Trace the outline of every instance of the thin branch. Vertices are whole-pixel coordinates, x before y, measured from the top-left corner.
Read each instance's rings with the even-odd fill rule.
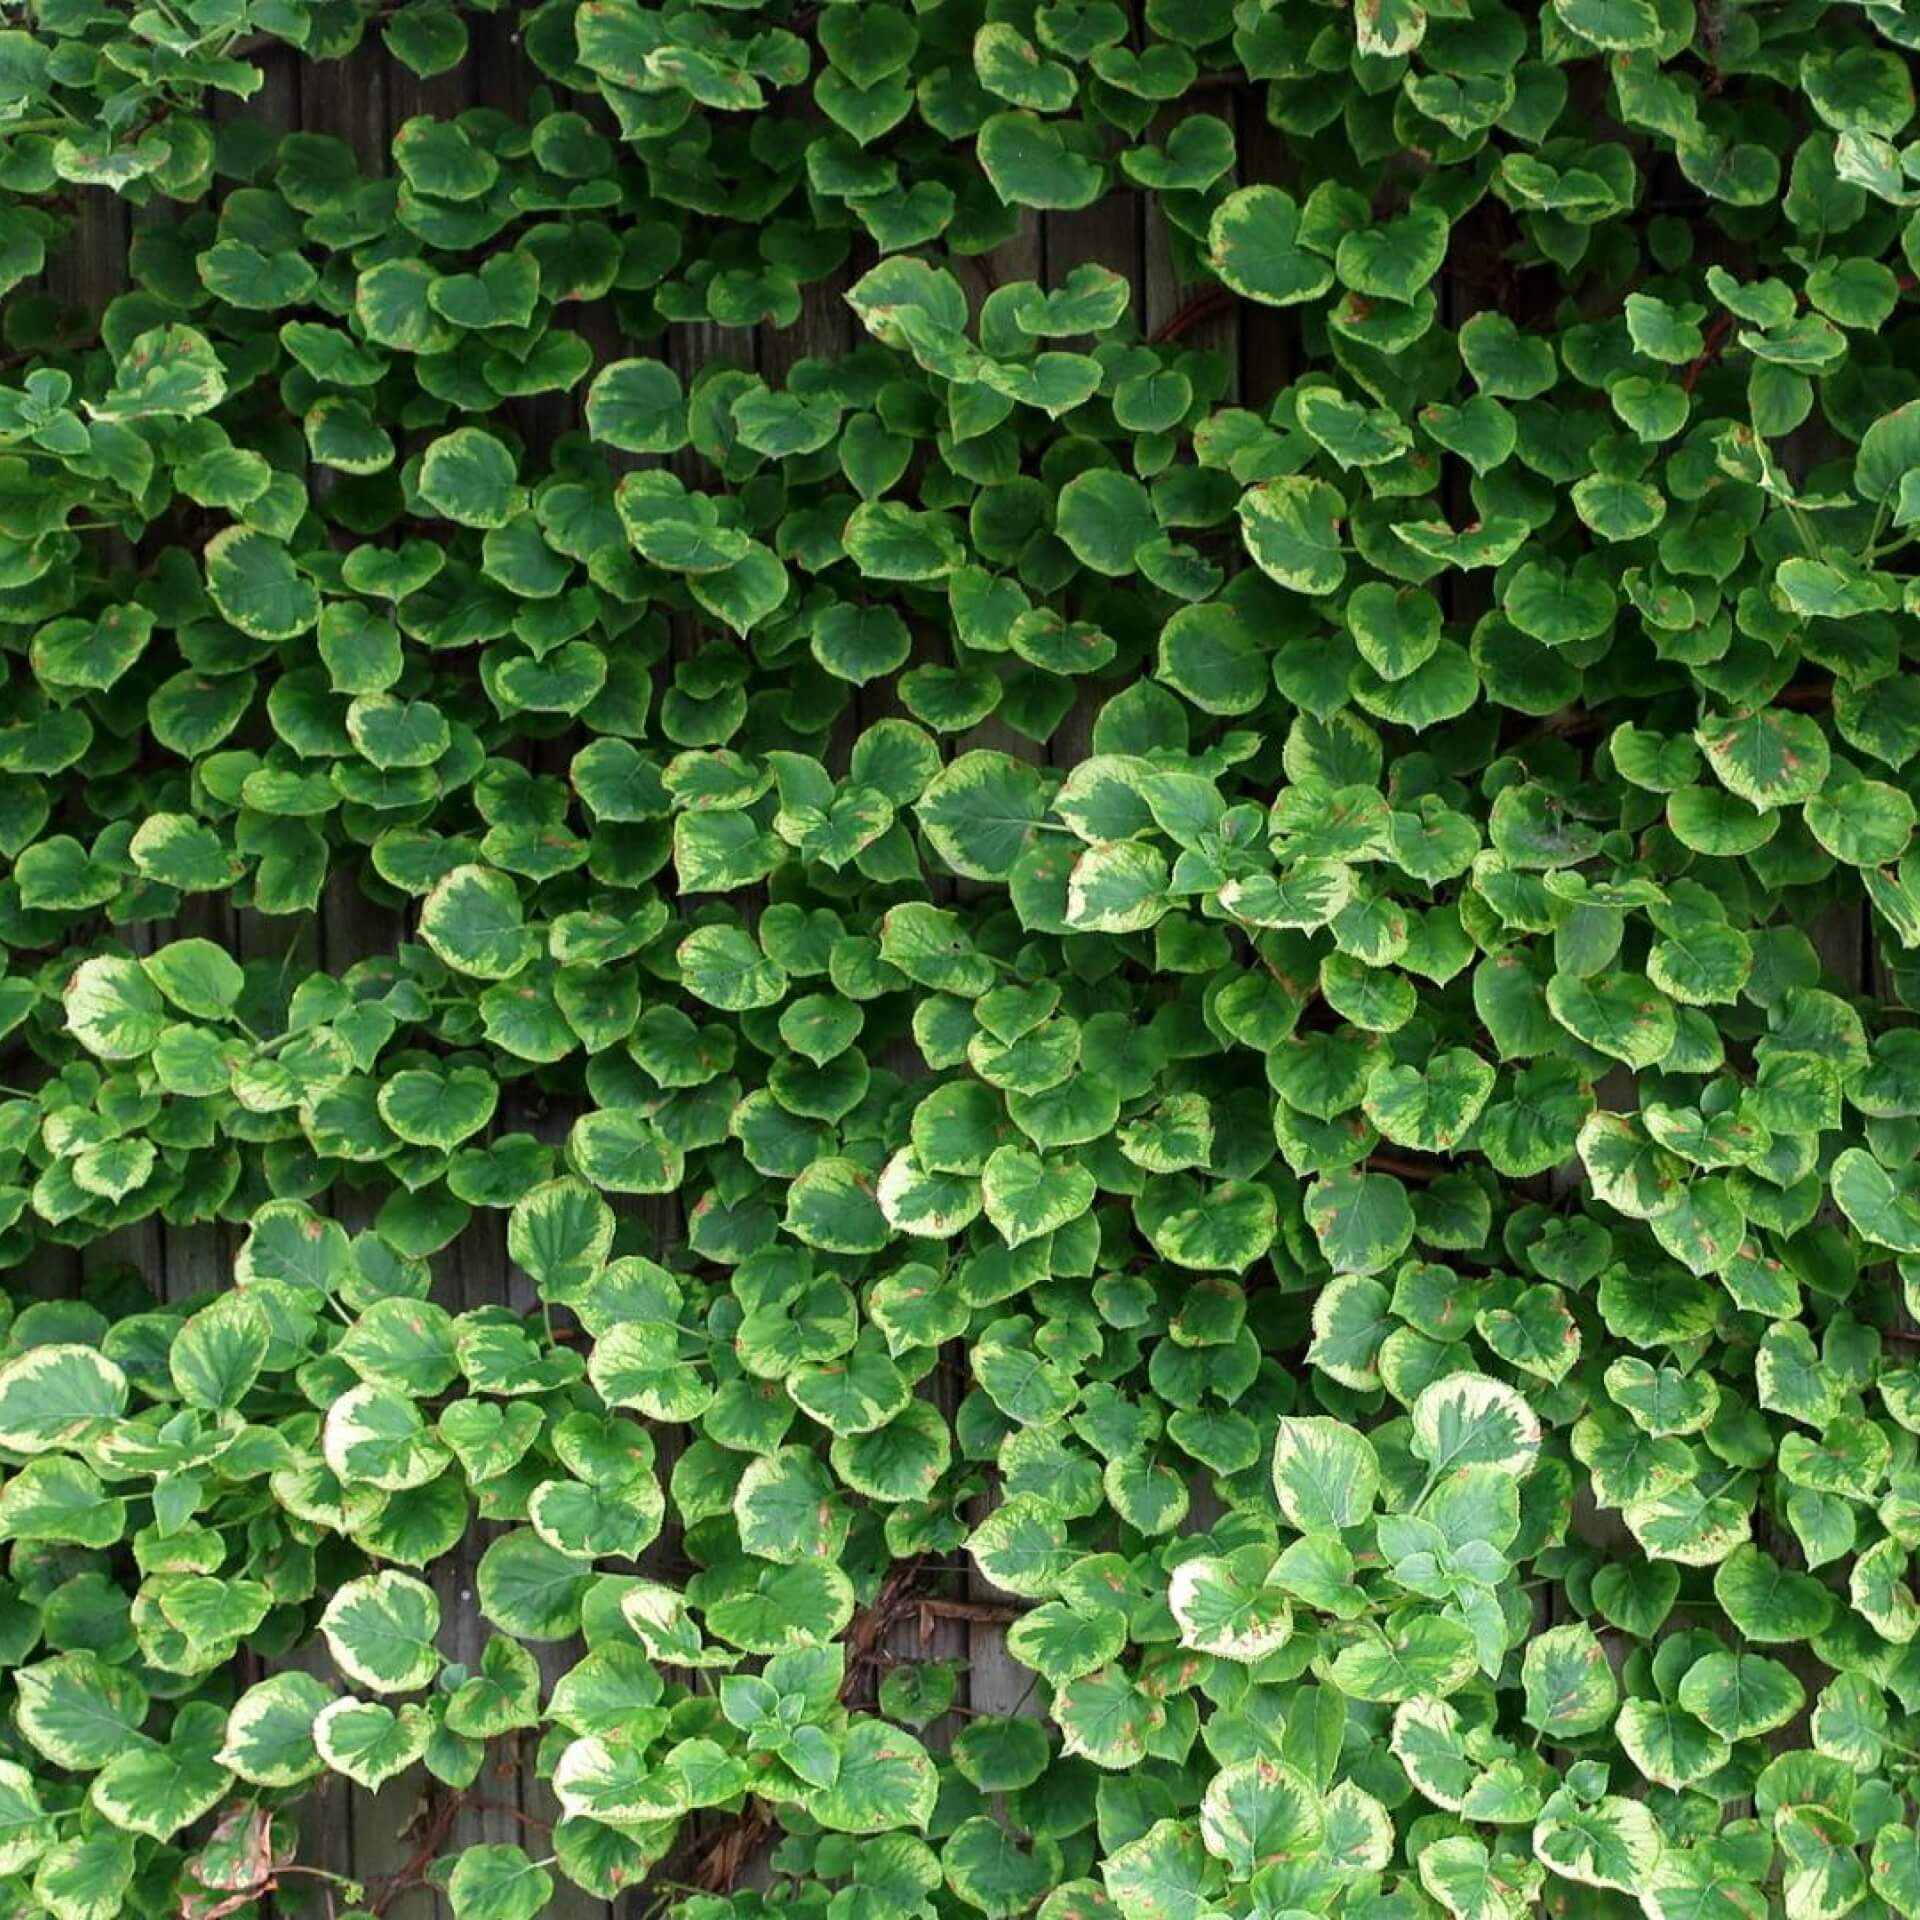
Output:
[[[1680,382],[1683,391],[1690,395],[1707,367],[1718,358],[1733,327],[1733,314],[1723,310],[1714,316],[1706,331],[1701,351],[1687,367]]]
[[[1207,320],[1230,311],[1235,298],[1228,288],[1217,285],[1206,289],[1187,302],[1165,321],[1151,337],[1155,344],[1171,344]]]
[[[1391,1174],[1400,1178],[1424,1183],[1437,1179],[1452,1170],[1449,1166],[1428,1164],[1409,1160],[1387,1153],[1377,1152],[1369,1155],[1366,1164],[1368,1170]]]
[[[838,1694],[842,1705],[851,1705],[871,1694],[875,1677],[886,1659],[883,1642],[892,1627],[919,1607],[960,1605],[924,1598],[916,1590],[924,1573],[933,1571],[916,1558],[892,1569],[872,1602],[857,1613],[841,1638],[847,1665]],[[703,1891],[728,1894],[774,1832],[773,1822],[760,1801],[750,1798],[745,1810],[714,1832],[694,1856],[688,1878]]]
[[[1012,1624],[1023,1617],[1027,1609],[979,1602],[925,1598],[916,1603],[920,1619],[920,1637],[923,1645],[931,1638],[933,1621],[940,1619],[958,1620],[977,1624],[996,1625]]]

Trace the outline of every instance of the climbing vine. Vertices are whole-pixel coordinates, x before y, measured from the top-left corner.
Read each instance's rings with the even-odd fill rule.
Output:
[[[1920,170],[1914,20],[1897,4],[1659,0],[1000,0],[359,5],[359,0],[28,0],[0,20],[0,1898],[21,1920],[385,1920],[441,1899],[456,1920],[536,1920],[568,1887],[632,1915],[839,1920],[1613,1920],[1920,1920],[1920,1379],[1908,1306],[1920,1308],[1920,671]],[[517,108],[407,117],[384,153],[250,113],[268,72],[368,57],[426,79],[473,63],[479,27],[519,65]],[[1114,265],[1009,269],[1040,218],[1135,207],[1182,300],[1160,316]],[[359,1883],[311,1857],[301,1806],[421,1784],[401,1864]],[[981,1707],[933,1642],[945,1622],[1002,1629],[1026,1697]],[[197,1229],[234,1250],[218,1289],[180,1298],[127,1251]],[[106,208],[125,216],[125,290],[76,303],[64,266]],[[496,1232],[515,1304],[464,1305],[447,1276]],[[313,934],[348,903],[391,938],[330,969]],[[451,1660],[447,1568],[460,1564],[485,1634]],[[804,321],[844,352],[767,354]],[[461,1845],[462,1816],[492,1811],[513,1837]]]

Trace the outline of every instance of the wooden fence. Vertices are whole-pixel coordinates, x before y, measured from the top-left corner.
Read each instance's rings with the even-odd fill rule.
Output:
[[[530,92],[543,80],[520,48],[511,6],[499,16],[471,15],[471,53],[457,70],[424,80],[388,57],[374,34],[346,61],[309,62],[284,49],[262,55],[267,84],[250,102],[218,101],[214,117],[331,135],[350,144],[366,172],[391,172],[390,139],[409,118],[489,107],[525,120]],[[1121,186],[1084,214],[1029,217],[1015,241],[961,268],[981,291],[1022,278],[1053,286],[1076,265],[1094,260],[1130,278],[1143,331],[1177,325],[1183,340],[1227,355],[1236,396],[1270,394],[1283,380],[1282,330],[1245,325],[1237,310],[1194,304],[1194,289],[1180,285],[1148,198]],[[441,1854],[480,1842],[520,1841],[537,1857],[548,1851],[538,1825],[558,1817],[550,1791],[533,1775],[531,1734],[513,1761],[490,1771],[456,1807],[415,1768],[372,1797],[338,1779],[311,1793],[304,1808],[301,1861],[375,1885],[416,1866],[428,1845]],[[806,287],[799,323],[785,330],[682,325],[651,345],[624,340],[605,310],[568,318],[594,345],[597,360],[661,351],[684,380],[714,360],[754,370],[775,384],[798,359],[842,355],[865,337],[842,294],[875,256],[864,242],[846,270]],[[137,929],[141,946],[192,933],[217,938],[242,957],[285,957],[335,973],[408,937],[403,918],[366,900],[349,875],[335,875],[317,915],[273,920],[196,900],[179,923]],[[973,1575],[955,1571],[927,1614],[909,1607],[886,1636],[899,1655],[965,1661],[956,1714],[928,1733],[937,1748],[968,1713],[1032,1711],[1031,1673],[1005,1654],[1002,1597]],[[13,1282],[36,1294],[72,1294],[88,1271],[131,1264],[163,1301],[186,1300],[227,1286],[240,1232],[222,1225],[175,1229],[154,1219],[75,1252],[45,1248]],[[76,230],[45,274],[46,290],[94,315],[129,286],[128,247],[141,225],[179,217],[171,202],[133,209],[105,192],[82,195]],[[502,1213],[484,1211],[434,1262],[435,1298],[454,1313],[503,1302],[519,1311],[533,1305],[530,1284],[508,1266]],[[443,1608],[442,1651],[454,1661],[476,1661],[490,1634],[474,1598],[474,1565],[497,1528],[477,1524],[457,1551],[429,1571]],[[584,383],[572,393],[511,404],[502,411],[536,453],[583,423]],[[642,1911],[648,1896],[627,1895],[610,1907],[561,1881],[551,1911],[556,1920],[612,1920]],[[1239,124],[1245,177],[1267,177],[1256,163],[1266,137],[1256,103],[1207,98],[1205,109]],[[571,1116],[514,1106],[508,1099],[495,1127],[563,1138]],[[1087,753],[1090,714],[1074,713],[1055,734],[1047,758],[1069,766]],[[368,1224],[379,1195],[341,1190],[324,1203],[353,1231]],[[678,1205],[668,1200],[648,1209],[663,1245],[680,1239]],[[1034,745],[989,721],[979,741],[1033,757]],[[541,1650],[548,1685],[580,1656],[577,1645]],[[286,1909],[313,1913],[312,1882],[287,1882]],[[664,1578],[685,1573],[667,1540],[647,1556]],[[564,772],[566,750],[552,743],[533,749],[539,771]],[[435,1896],[422,1889],[394,1906],[399,1920],[431,1911]],[[710,1836],[697,1834],[674,1863],[682,1871]],[[664,1477],[680,1436],[659,1434]],[[948,1369],[949,1412],[961,1390]]]
[[[1228,358],[1232,399],[1258,406],[1287,381],[1292,329],[1285,316],[1201,299],[1178,279],[1151,200],[1121,184],[1083,214],[1029,216],[1015,241],[957,269],[983,290],[1021,278],[1055,286],[1075,265],[1095,261],[1128,277],[1144,333],[1175,333]],[[524,119],[539,76],[519,46],[512,13],[472,16],[473,48],[459,70],[424,81],[388,58],[374,37],[346,61],[309,63],[284,50],[264,55],[268,83],[251,102],[218,105],[215,116],[332,135],[350,143],[366,171],[388,171],[390,137],[408,118],[487,106]],[[522,1841],[537,1858],[557,1807],[532,1769],[532,1734],[455,1804],[416,1768],[371,1797],[337,1779],[310,1794],[303,1816],[302,1862],[378,1884],[419,1864],[428,1847],[443,1854],[477,1842]],[[684,379],[715,360],[754,370],[776,384],[797,359],[841,355],[864,337],[842,294],[873,256],[863,243],[847,270],[807,287],[800,321],[786,330],[678,326],[652,347],[623,340],[605,311],[568,319],[593,343],[597,360],[660,350]],[[1004,1596],[957,1567],[929,1611],[907,1605],[886,1635],[896,1655],[966,1661],[956,1714],[930,1731],[936,1747],[966,1713],[1032,1711],[1031,1674],[1004,1652]],[[242,957],[285,956],[335,973],[408,937],[403,918],[364,899],[349,875],[334,876],[318,915],[272,920],[195,901],[192,919],[142,930],[143,945],[195,932],[221,939]],[[47,1248],[13,1281],[41,1294],[73,1293],[84,1272],[131,1263],[162,1300],[181,1301],[227,1285],[239,1232],[225,1227],[170,1228],[153,1220],[74,1252]],[[47,269],[46,289],[94,314],[128,285],[128,244],[140,224],[177,217],[168,203],[136,210],[104,193],[86,194],[72,241]],[[484,1211],[434,1262],[435,1298],[453,1312],[502,1303],[522,1311],[533,1305],[530,1283],[508,1266],[502,1213]],[[429,1574],[443,1607],[442,1651],[452,1660],[476,1662],[490,1634],[476,1607],[473,1568],[497,1528],[481,1525]],[[1235,124],[1241,182],[1285,178],[1277,136],[1265,125],[1258,90],[1199,95],[1193,105]],[[536,451],[581,423],[585,382],[571,394],[509,404],[502,413]],[[1816,931],[1835,981],[1870,988],[1870,955],[1861,918]],[[643,1912],[651,1896],[629,1894],[610,1906],[562,1882],[550,1912],[559,1920],[612,1920]],[[572,1116],[507,1102],[495,1126],[561,1139]],[[1090,713],[1074,712],[1054,735],[1044,757],[1067,767],[1087,754]],[[351,1231],[368,1224],[379,1195],[344,1189],[327,1202]],[[1451,281],[1444,287],[1442,316],[1455,325],[1484,296]],[[647,1210],[664,1246],[680,1239],[678,1205],[669,1199]],[[1033,744],[988,721],[978,741],[1034,757]],[[548,1684],[579,1657],[577,1645],[542,1650]],[[647,1556],[665,1578],[688,1572],[668,1540]],[[564,772],[565,744],[531,750],[538,771]],[[422,1888],[394,1907],[400,1919],[430,1911],[435,1896]],[[678,1435],[661,1433],[661,1473],[671,1469]],[[949,1411],[961,1391],[956,1369],[943,1369]],[[889,709],[867,700],[863,722]]]

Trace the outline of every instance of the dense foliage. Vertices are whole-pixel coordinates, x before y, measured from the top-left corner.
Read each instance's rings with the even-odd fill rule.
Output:
[[[342,1885],[299,1856],[296,1803],[414,1777],[451,1796],[503,1764],[552,1783],[554,1830],[423,1860],[458,1920],[534,1920],[561,1887],[728,1920],[782,1906],[831,1920],[1516,1920],[1542,1906],[1575,1920],[1920,1920],[1920,1383],[1901,1295],[1920,1275],[1919,673],[1918,24],[1897,5],[1665,0],[1058,0],[549,2],[510,12],[528,109],[408,118],[387,156],[249,115],[264,63],[334,60],[366,38],[421,76],[469,59],[469,14],[439,0],[31,0],[0,25],[0,1251],[13,1285],[0,1379],[0,1909],[28,1920],[388,1911],[419,1884]],[[1044,285],[987,270],[1034,219],[1133,193],[1194,303],[1149,334],[1127,278],[1082,265]],[[955,1666],[900,1657],[915,1604],[989,1594],[1032,1684],[1021,1711],[952,1716]],[[106,1258],[63,1298],[51,1256],[143,1223],[233,1228],[231,1286],[178,1300]],[[751,345],[845,299],[862,344],[774,378],[666,351],[676,323]],[[45,273],[104,203],[128,210],[130,289],[100,311],[63,302]],[[297,958],[317,912],[359,892],[405,933],[336,977]],[[446,1273],[491,1213],[532,1311],[448,1305]],[[477,1544],[484,1656],[449,1666],[436,1571]],[[1277,394],[1191,341],[1222,316],[1293,371]],[[731,1884],[770,1842],[770,1888]]]

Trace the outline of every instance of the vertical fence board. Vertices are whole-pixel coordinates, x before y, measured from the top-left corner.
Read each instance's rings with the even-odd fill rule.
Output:
[[[1142,194],[1140,240],[1142,256],[1140,322],[1145,336],[1220,354],[1228,365],[1227,399],[1236,399],[1241,392],[1240,303],[1209,298],[1213,289],[1185,278],[1165,214],[1152,195]],[[1239,116],[1234,95],[1223,88],[1181,102],[1160,117],[1153,130],[1154,141],[1162,147],[1180,122],[1201,111],[1236,128]],[[1249,175],[1238,164],[1224,183],[1230,187]]]

